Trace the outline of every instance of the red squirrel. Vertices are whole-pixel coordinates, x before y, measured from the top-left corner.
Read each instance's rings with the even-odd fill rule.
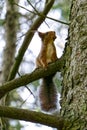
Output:
[[[57,56],[56,49],[54,43],[55,38],[56,40],[56,35],[54,31],[50,31],[45,33],[39,32],[38,33],[39,37],[41,38],[42,44],[41,49],[37,58],[36,59],[36,64],[37,68],[43,67],[41,68],[47,68],[48,64],[54,62],[58,59]],[[39,97],[41,109],[45,111],[49,111],[57,109],[57,89],[53,81],[53,76],[54,78],[55,74],[50,75],[45,77],[43,77],[41,87],[40,85],[39,93]]]

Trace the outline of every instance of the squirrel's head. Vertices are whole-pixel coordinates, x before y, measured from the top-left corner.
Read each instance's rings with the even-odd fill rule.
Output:
[[[48,41],[53,41],[57,38],[56,37],[55,31],[50,31],[45,33],[39,32],[38,33],[38,34],[42,41],[46,40],[46,41],[50,42]]]

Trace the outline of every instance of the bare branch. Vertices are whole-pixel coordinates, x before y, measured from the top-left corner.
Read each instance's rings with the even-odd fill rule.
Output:
[[[37,11],[39,10],[36,10],[36,9],[31,3],[29,0],[27,0],[28,2],[34,10],[35,11],[37,15],[41,16],[42,14],[42,16],[54,21],[57,22],[67,25],[68,25],[70,24],[63,21],[58,20],[47,16],[45,16],[41,13]],[[48,2],[47,1],[47,3],[48,3]]]
[[[29,89],[27,85],[23,86],[32,94],[34,98],[35,98],[35,97],[34,93],[30,90],[30,87]],[[18,71],[18,75],[21,77],[22,76]]]
[[[63,69],[64,63],[64,57],[63,57],[59,59],[54,63],[50,64],[49,65],[47,68],[48,69],[41,69],[43,68],[37,69],[30,74],[27,74],[18,78],[15,79],[8,82],[7,82],[1,86],[0,87],[0,98],[1,98],[6,94],[12,90],[22,86],[24,86],[36,80],[49,75],[58,72],[56,71],[61,71],[62,67]]]
[[[31,5],[31,6],[37,14],[38,14],[38,13],[37,9],[33,6],[29,0],[26,1]]]
[[[48,16],[43,15],[40,11],[39,13],[35,8],[35,12],[25,8],[25,7],[22,6],[18,4],[14,3],[16,5],[26,10],[27,11],[36,15],[44,17],[54,21],[62,24],[69,25],[71,23],[67,22],[69,23],[56,19],[52,18]]]
[[[20,5],[16,3],[14,3],[12,4],[16,5],[21,8],[27,11],[36,15],[36,13]]]
[[[58,130],[61,130],[64,124],[68,124],[68,121],[65,120],[63,116],[62,118],[59,114],[58,116],[45,114],[40,112],[31,111],[26,109],[20,109],[11,107],[1,106],[0,107],[0,117],[4,117],[14,119],[27,121],[35,123],[39,123],[45,125],[56,128],[58,128]]]
[[[71,23],[66,23],[66,22],[59,20],[46,16],[46,18],[47,18],[54,21],[62,24],[69,25]]]

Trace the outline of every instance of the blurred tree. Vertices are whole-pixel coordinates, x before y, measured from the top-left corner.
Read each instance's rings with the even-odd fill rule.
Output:
[[[4,38],[6,43],[3,51],[2,64],[2,72],[0,76],[0,84],[2,84],[7,81],[10,70],[10,69],[12,66],[14,62],[15,58],[16,45],[17,35],[16,36],[17,30],[17,25],[16,27],[18,20],[18,18],[16,13],[18,10],[18,8],[13,5],[11,1],[6,1],[6,12],[5,21],[4,32],[5,30]],[[2,129],[6,129],[8,130],[8,123],[4,123],[8,121],[3,119],[5,118],[2,118]],[[5,98],[6,100],[5,96],[1,101],[1,105],[9,104],[10,100],[7,100],[5,103]]]

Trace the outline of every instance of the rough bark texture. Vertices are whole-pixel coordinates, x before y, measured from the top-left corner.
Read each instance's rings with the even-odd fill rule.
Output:
[[[70,18],[71,22],[69,32],[69,38],[68,42],[66,46],[65,52],[66,60],[65,66],[63,74],[64,75],[63,82],[62,98],[61,103],[62,108],[61,113],[62,116],[66,117],[66,119],[70,119],[71,123],[71,125],[66,128],[62,128],[65,130],[86,130],[87,128],[87,0],[73,0],[72,3],[71,10],[71,14]]]

